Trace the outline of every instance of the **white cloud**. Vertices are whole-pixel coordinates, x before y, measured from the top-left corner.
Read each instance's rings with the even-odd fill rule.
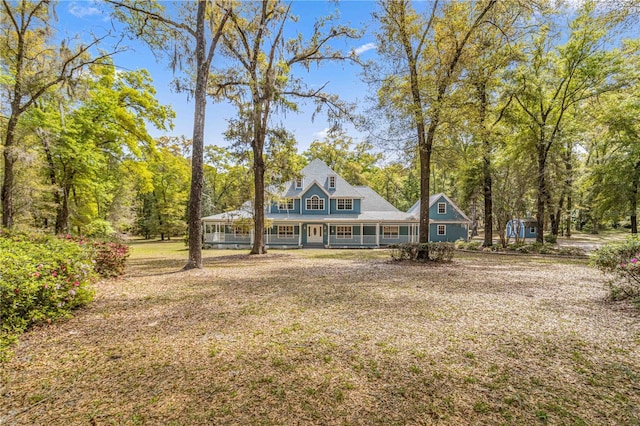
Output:
[[[101,15],[102,11],[96,7],[84,6],[79,5],[75,2],[72,2],[68,8],[68,12],[72,15],[78,18],[82,18],[88,16]]]
[[[314,133],[313,136],[318,139],[324,139],[328,135],[331,130],[331,128],[326,128],[322,130],[322,131]]]
[[[370,50],[373,50],[377,48],[377,45],[374,43],[367,43],[354,49],[353,52],[357,55],[361,55],[361,54]]]

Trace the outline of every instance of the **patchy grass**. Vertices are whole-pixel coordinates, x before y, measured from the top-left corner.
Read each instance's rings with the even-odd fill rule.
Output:
[[[100,283],[94,303],[66,322],[38,327],[23,336],[12,360],[1,366],[0,424],[451,424],[640,424],[640,324],[638,312],[626,304],[606,303],[601,274],[581,263],[563,264],[525,257],[465,255],[446,265],[423,265],[389,262],[384,251],[370,250],[332,251],[311,250],[271,251],[265,256],[248,256],[245,251],[204,251],[205,270],[180,272],[187,254],[182,243],[134,243],[127,278]]]

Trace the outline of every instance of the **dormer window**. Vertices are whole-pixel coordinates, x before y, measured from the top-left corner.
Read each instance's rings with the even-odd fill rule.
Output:
[[[330,176],[329,177],[329,188],[331,189],[335,189],[336,185],[336,176],[332,175]]]
[[[295,181],[295,188],[298,189],[302,189],[303,185],[303,179],[301,178],[296,178]]]

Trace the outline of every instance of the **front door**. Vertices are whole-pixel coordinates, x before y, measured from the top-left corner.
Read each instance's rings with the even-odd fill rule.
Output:
[[[307,243],[313,244],[316,243],[323,244],[323,225],[307,225]]]

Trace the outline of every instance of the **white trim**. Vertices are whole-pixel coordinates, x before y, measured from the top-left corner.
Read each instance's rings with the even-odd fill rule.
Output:
[[[436,230],[436,235],[441,236],[446,236],[446,228],[447,226],[442,224],[438,224]],[[442,226],[443,231],[441,234],[440,230]]]
[[[325,199],[321,197],[320,198],[317,194],[313,194],[310,198],[305,198],[305,210],[310,211],[321,211],[325,210]],[[313,208],[313,200],[317,198],[319,208]],[[311,208],[308,206],[311,205]]]
[[[351,225],[335,225],[335,233],[336,239],[349,239],[353,238],[353,226]],[[338,228],[344,228],[343,230],[343,234],[341,237],[338,232]],[[349,234],[348,236],[344,235],[346,234],[347,227],[349,230]]]
[[[470,222],[472,222],[471,221],[465,213],[444,193],[440,193],[438,194],[434,194],[434,198],[433,203],[430,202],[429,208],[431,208],[433,204],[434,203],[442,197],[458,212],[465,221]]]
[[[386,225],[382,225],[383,230],[382,234],[383,238],[388,239],[398,239],[400,236],[400,225]],[[385,235],[385,228],[396,228],[395,236],[394,237],[392,232],[387,235]]]
[[[277,237],[280,238],[294,238],[295,236],[295,226],[293,225],[277,225]],[[288,229],[286,233],[282,232],[281,233],[281,228],[290,228],[291,233],[287,232],[289,231]]]
[[[288,197],[278,203],[278,211],[290,211],[295,209],[295,202],[293,198]],[[291,208],[289,208],[289,207],[289,202],[291,206]]]
[[[438,202],[437,205],[437,214],[446,214],[447,212],[447,203],[445,202]],[[441,207],[443,207],[443,211],[441,213]]]
[[[341,198],[336,198],[336,211],[353,211],[354,207],[353,198],[343,197],[339,197]],[[343,201],[343,208],[340,208],[339,203],[341,201]],[[346,208],[347,201],[348,202],[350,202],[350,208]]]
[[[328,185],[329,189],[335,189],[336,187],[336,180],[337,180],[335,175],[329,175],[328,178]]]

